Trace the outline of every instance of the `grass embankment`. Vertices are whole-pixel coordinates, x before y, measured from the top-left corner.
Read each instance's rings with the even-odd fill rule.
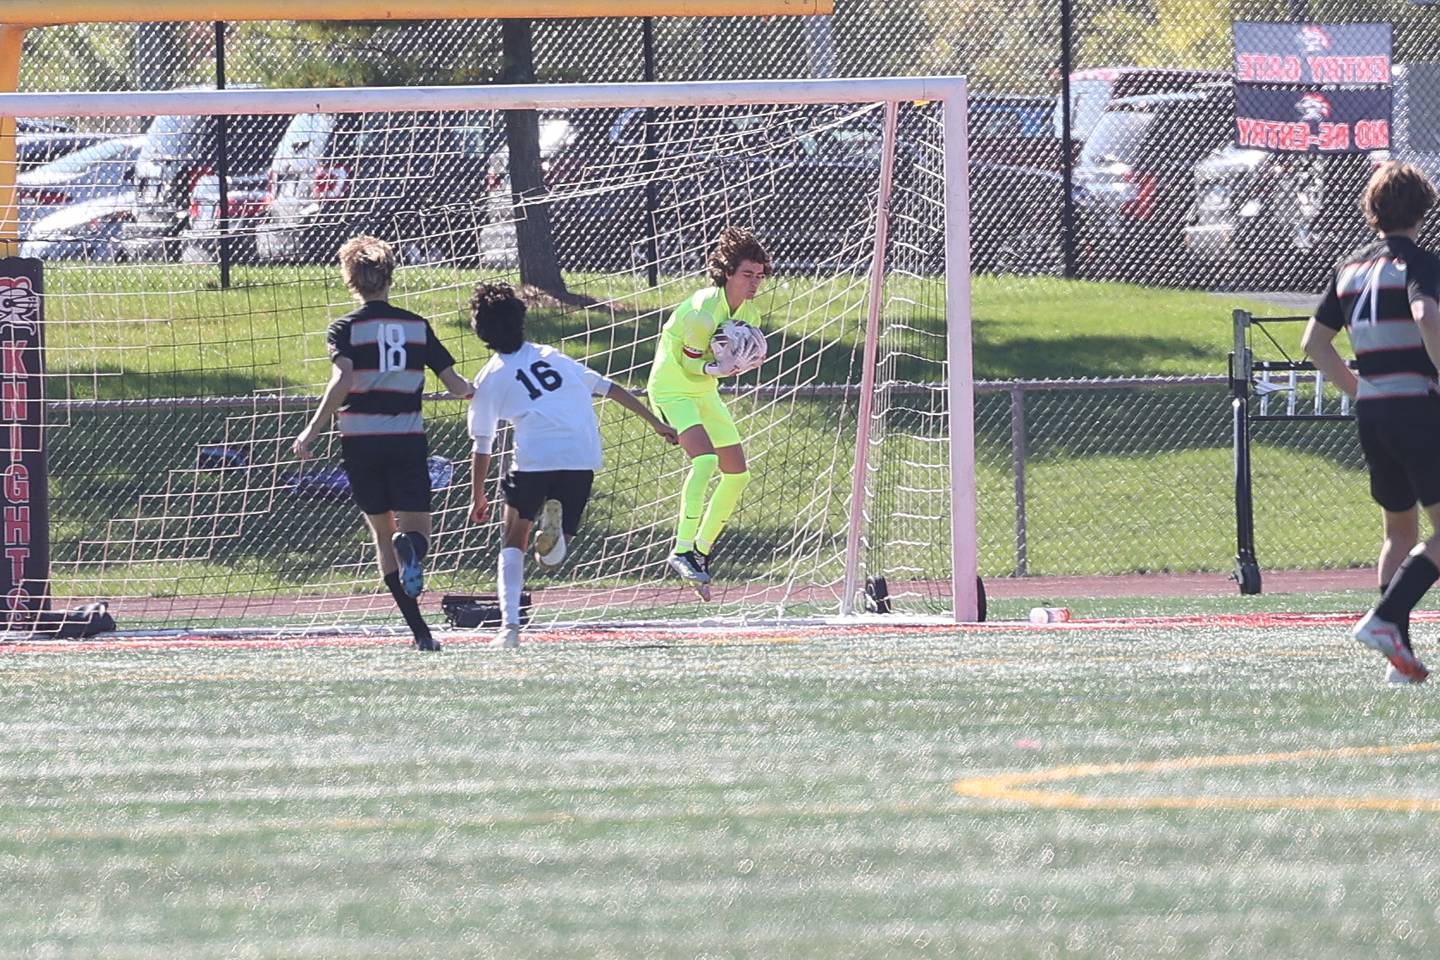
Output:
[[[286,441],[304,421],[303,403],[282,414],[223,411],[72,414],[69,427],[51,434],[56,568],[78,594],[147,592],[197,594],[369,583],[367,547],[346,502],[302,501],[287,491]],[[1220,390],[1033,394],[1028,402],[1027,511],[1030,574],[1226,569],[1233,549],[1227,403]],[[328,374],[323,330],[350,303],[337,278],[325,268],[248,268],[237,271],[235,288],[220,292],[208,267],[155,267],[119,271],[55,266],[48,273],[49,362],[55,396],[117,398],[315,393]],[[1269,309],[1228,297],[1100,283],[979,276],[974,282],[974,366],[980,379],[1174,375],[1224,372],[1232,308]],[[813,570],[834,570],[854,431],[853,405],[831,398],[769,402],[759,394],[737,402],[757,478],[732,533],[733,576],[778,574],[797,535],[814,554]],[[1314,536],[1295,536],[1291,515],[1260,509],[1257,521],[1268,566],[1364,563],[1373,548],[1353,455],[1331,432],[1293,433],[1255,458],[1262,505],[1298,483],[1314,503],[1344,504],[1341,517]],[[842,383],[854,380],[865,285],[851,278],[820,285],[780,276],[761,297],[774,359],[754,382]],[[643,384],[657,328],[691,282],[644,289],[640,278],[576,277],[571,286],[604,304],[582,310],[537,306],[531,313],[532,338],[557,342],[636,387]],[[627,564],[658,565],[683,462],[609,412],[604,420],[612,467],[586,521],[593,550],[620,548]],[[1016,547],[1008,396],[981,396],[979,406],[982,571],[989,577],[1014,572]],[[413,268],[402,271],[394,301],[428,316],[467,374],[479,368],[486,352],[463,325],[472,272]],[[887,375],[900,380],[935,380],[944,327],[932,285],[899,278],[889,291],[911,341],[897,340]],[[933,515],[941,472],[895,462],[889,469],[908,498],[879,505],[904,531],[891,538],[921,543],[945,521]],[[440,567],[437,583],[476,589],[490,580],[490,533],[464,529],[462,495],[442,499],[454,568]],[[268,473],[238,481],[191,474],[197,445],[229,440],[266,453]],[[429,414],[436,453],[464,460],[463,404],[441,402]],[[944,424],[896,411],[894,426],[935,438]],[[892,548],[884,566],[904,565],[903,548]],[[934,461],[924,441],[905,452]]]

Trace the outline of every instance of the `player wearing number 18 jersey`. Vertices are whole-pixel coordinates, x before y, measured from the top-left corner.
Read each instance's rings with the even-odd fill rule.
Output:
[[[567,539],[576,536],[596,473],[602,466],[601,438],[591,397],[608,397],[647,421],[658,435],[675,444],[677,434],[626,389],[552,347],[525,341],[525,304],[506,284],[488,284],[478,287],[471,300],[474,332],[495,353],[475,378],[468,426],[473,439],[471,519],[478,524],[488,518],[490,505],[484,488],[500,420],[513,425],[513,466],[500,483],[506,505],[503,538],[498,567],[498,584],[503,625],[495,643],[510,647],[518,646],[524,556],[535,520],[542,519],[536,539],[536,559],[543,568],[554,568],[564,560]]]
[[[356,236],[342,245],[339,255],[343,280],[363,305],[330,325],[326,341],[333,365],[331,377],[316,413],[294,443],[296,455],[308,458],[313,440],[338,412],[342,459],[353,497],[372,532],[382,578],[412,632],[415,646],[422,650],[440,650],[422,616],[416,599],[424,589],[421,563],[426,555],[431,529],[431,493],[421,406],[426,367],[434,371],[454,398],[470,397],[470,385],[453,368],[454,360],[424,318],[388,303],[395,262],[391,246],[374,236]]]

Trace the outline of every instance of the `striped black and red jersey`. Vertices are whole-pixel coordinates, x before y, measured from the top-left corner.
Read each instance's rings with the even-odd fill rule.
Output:
[[[455,361],[425,318],[382,301],[372,301],[333,322],[326,333],[330,358],[347,357],[353,365],[354,377],[352,387],[338,413],[341,436],[373,436],[423,433],[421,402],[426,366],[438,374],[453,366]]]
[[[1437,370],[1426,351],[1419,328],[1412,316],[1411,303],[1426,297],[1440,301],[1440,259],[1406,236],[1389,236],[1358,250],[1340,263],[1332,273],[1329,286],[1314,313],[1315,321],[1336,331],[1346,327],[1355,354],[1359,382],[1357,400],[1366,401],[1430,395],[1436,391]]]

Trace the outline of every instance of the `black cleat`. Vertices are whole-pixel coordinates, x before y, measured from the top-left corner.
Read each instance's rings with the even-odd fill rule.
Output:
[[[411,646],[420,651],[429,652],[440,652],[442,649],[441,643],[432,636],[427,635],[423,637],[415,637],[412,641]]]
[[[681,578],[694,584],[708,584],[710,576],[703,566],[703,557],[693,550],[682,553],[676,553],[669,556],[667,561],[670,568],[678,574]]]

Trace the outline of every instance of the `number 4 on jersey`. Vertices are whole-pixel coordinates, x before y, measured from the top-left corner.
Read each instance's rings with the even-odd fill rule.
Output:
[[[532,363],[529,369],[539,384],[539,389],[523,370],[516,371],[516,378],[525,388],[530,400],[539,399],[542,395],[541,387],[546,392],[552,392],[560,387],[563,382],[560,374],[545,361],[541,360]]]

